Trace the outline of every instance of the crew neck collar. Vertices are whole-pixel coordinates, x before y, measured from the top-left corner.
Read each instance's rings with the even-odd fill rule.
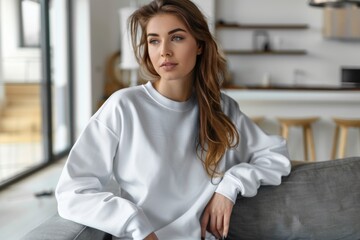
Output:
[[[176,111],[186,111],[193,107],[196,99],[194,92],[192,95],[188,100],[181,102],[175,101],[168,98],[159,93],[153,86],[150,80],[147,83],[143,85],[143,86],[146,91],[154,101],[166,108]]]

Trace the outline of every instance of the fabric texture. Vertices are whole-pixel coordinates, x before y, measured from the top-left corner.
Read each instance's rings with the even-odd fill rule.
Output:
[[[230,232],[228,238],[233,240],[250,239],[258,240],[265,239],[304,239],[329,240],[336,239],[349,240],[360,239],[360,157],[343,159],[312,163],[294,166],[290,175],[284,178],[282,184],[276,187],[268,186],[261,187],[257,195],[252,198],[238,197],[232,213]]]
[[[280,185],[281,177],[290,173],[290,163],[285,140],[280,137],[267,135],[242,112],[236,102],[225,94],[222,95],[222,107],[224,112],[234,123],[240,135],[240,144],[235,148],[227,151],[216,170],[225,173],[223,178],[211,179],[205,172],[202,161],[198,157],[196,142],[198,130],[198,107],[195,94],[186,102],[176,102],[163,96],[153,88],[152,84],[149,82],[145,85],[122,89],[111,96],[91,119],[72,149],[60,178],[56,191],[59,214],[65,218],[109,233],[121,239],[142,239],[153,231],[161,239],[199,239],[201,234],[200,222],[201,214],[215,191],[235,202],[238,194],[245,196],[255,196],[260,185]],[[104,188],[112,178],[116,180],[118,188],[115,192],[108,192]],[[208,233],[207,239],[214,238]]]

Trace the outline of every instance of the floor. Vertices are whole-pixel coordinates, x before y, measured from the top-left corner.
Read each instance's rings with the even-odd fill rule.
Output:
[[[1,191],[0,192],[0,239],[17,240],[24,236],[28,232],[55,214],[57,210],[57,205],[54,195],[38,197],[35,196],[36,193],[53,192],[56,185],[65,161],[66,160],[60,160],[41,171]]]

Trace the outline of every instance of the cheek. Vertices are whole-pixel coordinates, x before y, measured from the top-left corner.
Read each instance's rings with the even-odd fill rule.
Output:
[[[191,67],[191,66],[194,67],[196,62],[197,56],[197,51],[193,49],[186,51],[183,52],[183,59],[187,59],[187,61],[186,61],[188,66]]]
[[[157,61],[157,58],[155,52],[151,49],[149,49],[148,52],[150,60],[154,68],[157,69],[157,63],[156,65]]]

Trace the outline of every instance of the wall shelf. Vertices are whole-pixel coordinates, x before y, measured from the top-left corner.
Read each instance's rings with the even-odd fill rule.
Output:
[[[230,55],[305,55],[307,52],[304,50],[285,50],[263,51],[245,50],[224,50],[224,53]]]
[[[307,29],[309,28],[307,24],[248,24],[230,23],[217,23],[215,27],[219,29],[224,28],[242,29],[267,29],[286,30],[302,30]]]

